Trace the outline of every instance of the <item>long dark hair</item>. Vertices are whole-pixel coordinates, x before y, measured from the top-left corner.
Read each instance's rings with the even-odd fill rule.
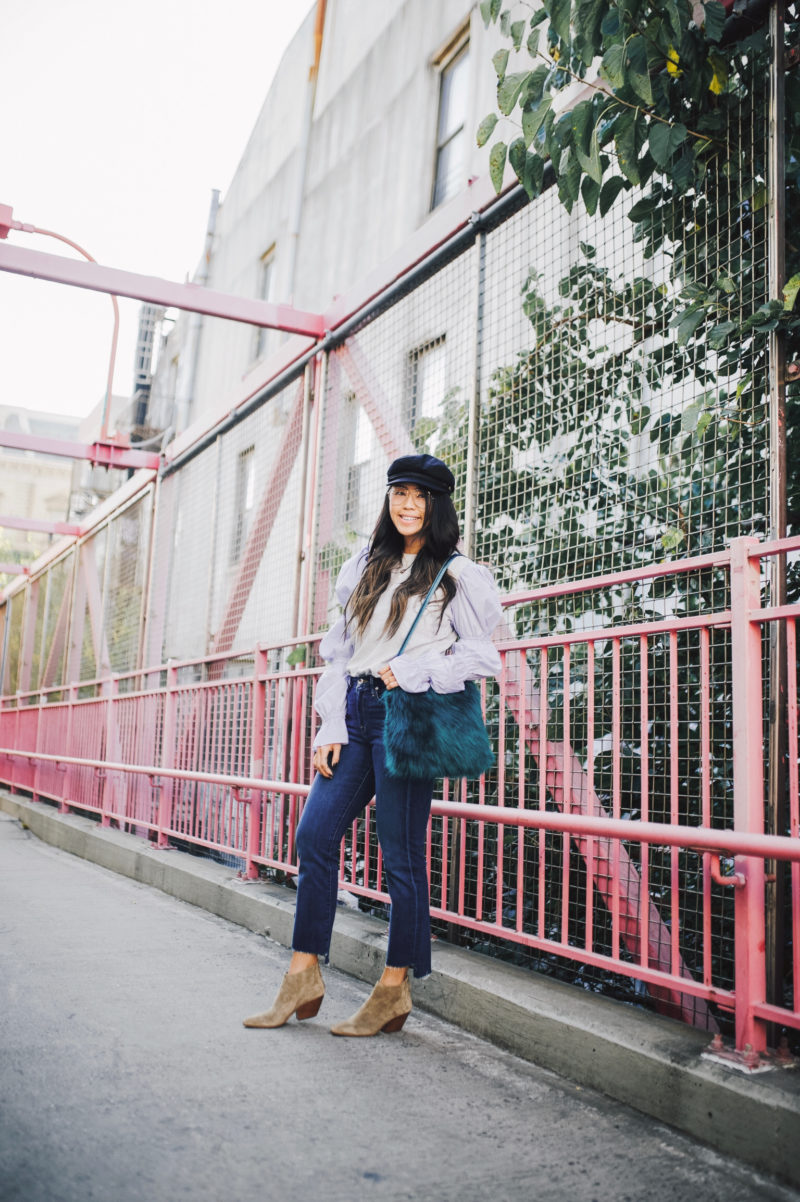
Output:
[[[426,492],[426,511],[423,528],[425,543],[415,557],[408,579],[395,590],[384,632],[391,637],[400,627],[410,596],[427,594],[442,564],[454,551],[460,536],[458,520],[451,497],[447,494],[433,494]],[[388,492],[370,541],[366,566],[344,609],[347,626],[354,622],[356,632],[362,633],[370,621],[379,598],[388,585],[393,571],[401,565],[405,547],[404,538],[391,521]],[[456,583],[448,571],[439,585],[444,591],[439,620],[456,593]]]

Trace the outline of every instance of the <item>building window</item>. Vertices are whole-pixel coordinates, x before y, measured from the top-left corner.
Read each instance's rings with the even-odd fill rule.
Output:
[[[352,461],[348,468],[344,512],[344,519],[347,526],[359,534],[368,535],[370,523],[379,504],[382,481],[378,482],[376,491],[376,482],[379,478],[374,466],[380,452],[372,424],[366,412],[357,402],[355,396],[350,396],[350,401],[353,418],[353,442]]]
[[[446,353],[445,336],[443,335],[413,350],[409,356],[409,388],[408,425],[413,438],[423,441],[432,453],[437,441],[436,427],[441,417],[441,410],[446,391]]]
[[[254,445],[239,453],[236,482],[236,496],[233,537],[231,543],[231,563],[236,563],[240,558],[249,530],[255,498],[255,466]]]
[[[453,196],[465,183],[464,177],[467,152],[467,122],[469,94],[469,43],[465,42],[441,69],[434,186],[431,208],[435,208]]]
[[[273,301],[275,249],[275,243],[261,256],[259,263],[259,270],[256,298],[266,301]],[[257,327],[254,332],[254,338],[253,359],[256,360],[262,357],[265,352],[269,330],[263,327]]]

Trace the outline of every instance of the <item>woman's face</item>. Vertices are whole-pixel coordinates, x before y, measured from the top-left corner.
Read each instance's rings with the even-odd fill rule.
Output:
[[[405,553],[417,553],[425,544],[424,530],[427,514],[427,493],[425,489],[412,484],[400,484],[389,487],[389,512],[392,523],[405,540]]]

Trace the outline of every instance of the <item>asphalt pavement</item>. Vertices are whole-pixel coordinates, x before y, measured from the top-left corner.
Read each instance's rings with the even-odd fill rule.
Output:
[[[635,1111],[518,1058],[427,1014],[415,1010],[401,1033],[359,1040],[333,1038],[328,1026],[357,1009],[369,988],[330,967],[325,972],[327,995],[317,1018],[272,1031],[243,1029],[241,1018],[270,1004],[286,968],[288,952],[261,936],[41,842],[12,818],[0,812],[0,1201],[10,1202],[168,1202],[185,1197],[199,1202],[400,1200],[574,1202],[743,1202],[756,1199],[798,1202],[799,1194]]]

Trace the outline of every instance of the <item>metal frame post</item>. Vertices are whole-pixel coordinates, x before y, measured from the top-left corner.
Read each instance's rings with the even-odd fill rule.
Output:
[[[265,678],[268,668],[268,652],[260,643],[255,649],[252,689],[252,720],[250,726],[250,776],[255,779],[264,778],[264,756],[266,701],[266,683]],[[258,866],[254,859],[261,853],[261,838],[264,802],[264,793],[255,789],[250,795],[246,866],[245,877],[252,880],[258,878]]]
[[[737,833],[764,833],[762,646],[760,624],[750,616],[760,607],[759,560],[751,554],[759,545],[756,539],[738,538],[731,541],[731,636],[733,723],[734,826]],[[735,1022],[737,1051],[756,1053],[766,1050],[766,1024],[754,1015],[753,1006],[766,1000],[766,978],[764,948],[765,930],[765,872],[763,859],[749,856],[736,856],[735,870],[743,876],[745,885],[735,890]]]
[[[770,298],[780,298],[785,284],[785,192],[784,7],[776,2],[770,8],[769,25],[772,54],[769,85],[768,174],[768,278]],[[787,829],[787,667],[785,622],[770,622],[768,791],[766,819],[767,833],[779,834]],[[778,330],[770,332],[768,346],[769,432],[769,538],[775,540],[785,538],[787,515],[786,474],[785,335]],[[767,864],[766,944],[767,999],[774,1004],[780,1004],[782,997],[784,952],[783,901],[785,886],[785,866],[772,860]],[[780,553],[769,558],[770,606],[780,606],[786,603],[786,557]]]
[[[481,398],[482,347],[483,325],[483,298],[485,285],[486,233],[482,228],[477,235],[474,251],[476,266],[474,330],[473,385],[469,403],[466,458],[465,499],[463,538],[464,551],[467,556],[473,556],[475,551],[475,503],[478,444],[478,427]]]
[[[72,751],[73,728],[75,705],[78,693],[78,686],[72,682],[67,688],[67,702],[68,706],[67,727],[65,746],[65,754],[71,757]],[[64,765],[64,772],[62,788],[63,795],[59,800],[59,813],[69,813],[71,809],[69,802],[70,789],[73,773],[70,765]]]
[[[307,488],[308,483],[311,423],[311,411],[313,386],[314,360],[305,366],[300,456],[301,474],[296,541],[296,560],[292,611],[293,615],[293,636],[297,637],[300,632],[300,611],[306,522]]]
[[[304,553],[305,557],[302,605],[299,626],[305,632],[312,633],[312,608],[314,604],[316,587],[316,565],[318,541],[319,507],[322,483],[320,465],[323,461],[322,440],[323,424],[327,407],[329,352],[325,351],[314,361],[318,364],[314,395],[313,452],[313,468],[309,473],[308,506]]]
[[[103,682],[103,691],[106,698],[105,745],[105,758],[110,759],[110,749],[115,743],[115,722],[114,703],[118,693],[118,679],[110,674]],[[103,780],[101,794],[101,825],[110,826],[110,808],[113,812],[114,800],[113,771],[105,769],[103,775]]]
[[[37,753],[42,751],[41,743],[42,725],[42,693],[39,691],[36,704],[37,715],[35,745],[35,749]],[[37,758],[32,765],[32,786],[31,793],[32,799],[35,803],[40,800],[38,789],[39,777],[42,765],[42,761]]]
[[[164,768],[172,769],[175,765],[175,755],[177,699],[177,668],[173,660],[169,660],[167,665],[162,728],[160,764]],[[163,848],[169,846],[166,830],[170,824],[170,803],[167,796],[167,791],[175,787],[172,782],[168,783],[162,779],[159,796],[157,838],[156,847]]]

